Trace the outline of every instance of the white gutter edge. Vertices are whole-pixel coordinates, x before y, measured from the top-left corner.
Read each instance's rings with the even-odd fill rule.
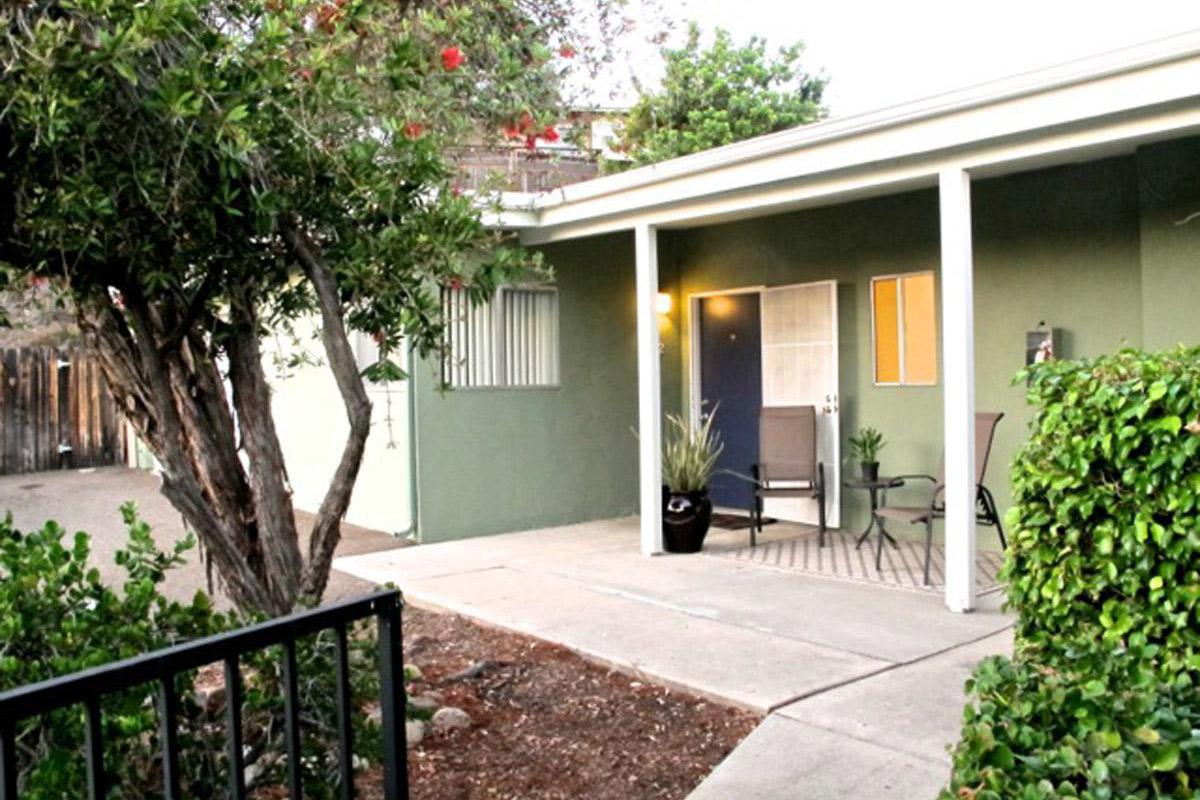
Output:
[[[490,216],[490,222],[501,228],[538,227],[541,210],[624,191],[834,140],[1039,93],[1189,57],[1200,55],[1200,29],[1179,35],[1137,45],[870,112],[794,128],[613,175],[596,178],[538,194],[506,193],[502,196],[503,214]]]
[[[475,205],[479,210],[484,227],[495,230],[519,230],[536,227],[540,224],[539,214],[534,207],[534,194],[522,192],[507,192],[482,193],[475,198]]]

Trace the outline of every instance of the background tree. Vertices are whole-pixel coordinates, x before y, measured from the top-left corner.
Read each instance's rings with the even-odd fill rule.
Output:
[[[654,91],[639,87],[639,99],[632,108],[618,149],[628,154],[632,162],[609,162],[609,168],[652,163],[816,121],[827,114],[821,100],[828,78],[805,72],[799,63],[805,47],[800,42],[781,48],[774,57],[768,54],[765,40],[754,36],[744,45],[735,44],[727,30],[717,29],[711,46],[702,47],[700,27],[690,22],[686,43],[679,49],[666,48],[661,52],[666,66],[661,89]]]
[[[453,174],[441,155],[446,144],[484,132],[533,138],[552,136],[570,24],[585,12],[603,37],[620,25],[609,21],[619,4],[597,0],[341,0],[316,4],[302,0],[85,0],[8,0],[0,12],[0,285],[51,282],[100,356],[108,383],[137,432],[163,465],[163,491],[203,542],[232,600],[242,608],[281,613],[321,598],[369,430],[370,408],[347,332],[366,331],[381,345],[381,359],[367,370],[374,379],[404,377],[391,355],[410,343],[422,357],[439,353],[444,326],[439,295],[442,286],[464,286],[476,301],[488,296],[498,282],[541,265],[483,228],[475,203],[451,190]],[[312,314],[320,315],[322,349],[345,405],[351,431],[302,554],[263,367],[262,336]],[[603,60],[603,46],[570,45],[570,62]]]

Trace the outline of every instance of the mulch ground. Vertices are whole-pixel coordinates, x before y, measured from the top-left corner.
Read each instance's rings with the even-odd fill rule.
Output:
[[[442,734],[427,732],[420,744],[408,751],[412,800],[449,800],[483,798],[632,800],[636,798],[685,798],[760,721],[758,716],[628,676],[588,662],[564,648],[521,635],[481,626],[456,615],[431,612],[409,606],[405,612],[405,657],[420,668],[424,677],[412,685],[413,695],[432,690],[442,694],[445,704],[465,709],[475,722],[470,728]],[[486,667],[475,677],[457,675],[482,661]]]

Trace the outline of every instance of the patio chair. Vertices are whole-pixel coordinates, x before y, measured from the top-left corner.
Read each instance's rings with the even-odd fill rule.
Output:
[[[818,502],[819,546],[824,547],[826,526],[824,468],[817,458],[816,408],[812,406],[790,406],[786,407],[765,407],[760,410],[759,433],[759,462],[751,467],[754,489],[754,502],[751,510],[750,547],[756,546],[756,536],[762,529],[764,499],[768,497],[787,497],[810,498]]]
[[[921,479],[930,481],[933,485],[932,498],[927,506],[890,506],[886,504],[875,511],[876,521],[881,527],[884,519],[911,524],[924,524],[926,528],[925,546],[924,585],[930,585],[930,569],[933,520],[946,517],[943,495],[945,485],[944,462],[936,476],[921,474],[899,475],[900,479]],[[996,427],[1003,414],[999,412],[978,412],[975,416],[975,478],[977,490],[976,503],[976,523],[996,528],[1003,548],[1007,548],[1005,536],[993,496],[983,483]],[[880,571],[884,536],[880,534],[876,557],[876,569]]]

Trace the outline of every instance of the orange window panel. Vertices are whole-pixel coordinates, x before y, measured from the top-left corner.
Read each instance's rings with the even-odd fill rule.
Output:
[[[902,285],[904,337],[904,378],[906,384],[932,384],[937,382],[937,313],[933,273],[923,273],[901,277]]]
[[[898,303],[898,281],[894,279],[881,279],[873,282],[873,294],[875,373],[875,383],[898,383],[900,379],[900,361]]]

